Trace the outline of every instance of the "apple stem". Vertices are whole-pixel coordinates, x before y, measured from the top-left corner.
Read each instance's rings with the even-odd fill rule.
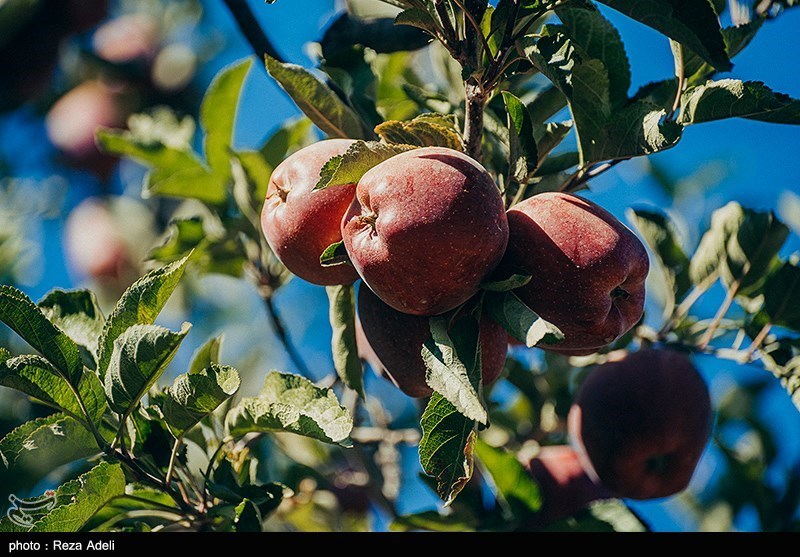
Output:
[[[358,220],[363,224],[367,224],[374,229],[376,228],[377,214],[373,213],[369,213],[371,214],[359,216]]]
[[[729,288],[725,298],[708,328],[705,332],[698,346],[701,350],[705,349],[711,341],[716,331],[720,325],[725,315],[730,308],[738,291],[740,285],[740,281],[735,281]]]

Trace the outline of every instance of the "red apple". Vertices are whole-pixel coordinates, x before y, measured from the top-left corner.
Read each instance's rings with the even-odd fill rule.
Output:
[[[630,354],[622,360],[607,362],[593,369],[580,386],[568,416],[569,435],[588,473],[616,496],[637,499],[651,499],[671,496],[685,489],[710,438],[713,414],[707,386],[687,355],[671,350],[644,349]]]
[[[352,202],[356,186],[352,184],[329,187],[323,190],[313,191],[320,178],[320,171],[326,162],[335,156],[344,154],[354,141],[345,139],[329,139],[312,144],[292,154],[278,165],[271,175],[261,221],[264,234],[271,248],[286,267],[297,276],[309,282],[320,285],[351,284],[359,277],[354,268],[346,264],[328,267],[320,266],[320,255],[330,245],[342,240],[340,225],[342,217]]]
[[[95,142],[95,135],[98,129],[105,127],[119,128],[124,126],[131,111],[128,99],[129,92],[123,87],[115,87],[98,80],[90,80],[80,84],[61,97],[51,108],[47,114],[45,122],[48,137],[52,143],[60,152],[67,163],[78,168],[89,170],[106,179],[114,167],[117,159],[99,151]]]
[[[525,523],[525,528],[537,528],[573,515],[594,501],[611,497],[605,488],[592,481],[582,466],[579,456],[573,448],[567,445],[543,447],[535,457],[527,462],[523,462],[527,470],[539,486],[542,499],[542,505],[538,512]]]
[[[117,64],[136,62],[149,62],[156,55],[160,42],[160,30],[158,21],[150,15],[139,13],[118,16],[106,22],[95,31],[93,38],[93,46],[96,53],[101,59]]]
[[[559,327],[566,337],[562,342],[551,347],[543,345],[544,349],[576,355],[588,354],[613,342],[633,327],[642,316],[645,297],[645,280],[649,270],[649,260],[645,247],[633,232],[602,207],[581,197],[563,193],[542,193],[517,204],[508,211],[510,234],[508,248],[501,264],[502,268],[532,275],[532,281],[515,291],[522,301],[542,317]]]
[[[502,257],[508,238],[508,225],[500,193],[491,176],[479,163],[461,152],[441,147],[426,147],[399,154],[370,169],[359,181],[354,200],[342,223],[342,236],[351,261],[364,281],[384,302],[400,312],[417,315],[437,315],[453,309],[466,301],[477,292],[482,281],[490,274]]]
[[[69,214],[65,224],[64,239],[64,247],[68,267],[78,277],[106,281],[119,279],[130,264],[128,249],[107,203],[99,198],[87,198],[79,203]]]
[[[426,369],[421,353],[423,344],[429,336],[429,318],[402,313],[387,305],[365,285],[361,284],[358,290],[357,308],[361,331],[359,353],[375,370],[393,383],[408,396],[417,398],[429,396],[433,393],[425,381]],[[495,382],[502,372],[505,363],[507,350],[507,332],[489,318],[482,318],[480,325],[481,362],[483,384],[489,385]]]

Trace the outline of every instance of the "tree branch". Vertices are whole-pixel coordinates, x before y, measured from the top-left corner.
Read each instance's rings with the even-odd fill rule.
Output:
[[[484,112],[486,97],[482,87],[478,84],[467,82],[465,86],[466,92],[466,105],[464,135],[467,153],[476,161],[481,162],[482,156],[482,142],[484,126]]]
[[[262,296],[271,324],[276,335],[299,373],[304,376],[311,377],[310,372],[299,352],[293,343],[274,304],[271,296]]]
[[[266,54],[275,59],[281,62],[285,61],[282,56],[278,53],[265,33],[246,0],[224,0],[225,3],[245,38],[252,48],[257,56],[261,58]]]

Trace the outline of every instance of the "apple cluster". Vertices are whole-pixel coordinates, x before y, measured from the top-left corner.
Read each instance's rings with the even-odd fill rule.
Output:
[[[500,191],[488,171],[465,153],[448,148],[425,147],[403,152],[371,168],[355,183],[314,190],[326,162],[349,151],[353,140],[329,139],[307,146],[285,159],[272,173],[262,214],[262,228],[270,247],[290,271],[309,282],[321,285],[353,284],[360,279],[357,298],[357,341],[361,357],[410,397],[430,396],[421,348],[429,335],[429,317],[451,312],[451,329],[466,315],[465,306],[493,276],[530,275],[532,280],[512,292],[539,316],[557,326],[565,334],[561,343],[539,347],[566,355],[588,355],[608,346],[634,327],[642,318],[649,261],[646,249],[633,232],[606,210],[581,196],[557,192],[539,193],[506,210]],[[578,391],[567,422],[572,446],[547,450],[526,466],[543,487],[545,500],[557,491],[561,506],[544,508],[538,519],[555,519],[605,495],[645,499],[669,496],[686,487],[710,435],[711,409],[707,387],[688,357],[673,351],[646,349],[594,368]],[[503,371],[510,335],[485,312],[479,320],[479,341],[484,385],[493,384]],[[342,242],[350,263],[323,266],[319,257],[330,245]]]
[[[416,398],[430,395],[420,349],[428,334],[428,317],[459,308],[474,296],[493,273],[531,275],[533,280],[513,292],[538,315],[559,327],[566,337],[559,344],[542,348],[573,355],[590,354],[618,339],[638,322],[643,312],[645,279],[649,268],[648,253],[635,235],[609,212],[582,197],[561,193],[544,193],[532,197],[507,210],[492,176],[478,162],[460,151],[441,147],[424,147],[401,153],[369,169],[357,183],[314,190],[324,165],[332,158],[344,154],[355,141],[330,138],[301,149],[284,160],[272,174],[262,214],[263,232],[276,255],[296,276],[318,285],[350,284],[361,279],[357,301],[362,355],[405,393]],[[479,322],[484,384],[491,384],[501,373],[508,345],[508,334],[486,315]],[[319,256],[328,246],[342,241],[350,263],[323,267]]]

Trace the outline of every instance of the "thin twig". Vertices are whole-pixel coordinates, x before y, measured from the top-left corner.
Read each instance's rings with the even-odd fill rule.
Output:
[[[465,6],[461,0],[452,0],[463,12],[471,25],[476,36],[479,40],[485,52],[491,56],[491,49],[484,35],[481,27],[472,14]],[[467,33],[468,37],[471,33]]]
[[[169,486],[171,481],[172,475],[174,471],[177,454],[179,449],[182,442],[182,437],[176,438],[171,454],[164,483]]]
[[[576,190],[582,185],[606,172],[618,164],[629,159],[629,157],[627,158],[617,159],[596,165],[583,172],[577,172],[561,186],[560,191],[565,192],[571,192]]]
[[[752,358],[755,351],[759,348],[766,338],[771,329],[772,325],[770,322],[764,325],[746,351],[746,356],[745,361],[750,361]]]
[[[252,48],[257,56],[262,59],[265,53],[271,57],[283,63],[284,61],[283,57],[278,53],[265,33],[246,0],[224,0],[225,3],[245,38]]]
[[[711,341],[722,320],[727,312],[730,308],[738,291],[740,285],[739,281],[735,281],[730,287],[723,302],[719,308],[716,314],[700,341],[698,348],[705,349]]]
[[[434,5],[442,25],[442,33],[440,39],[442,43],[447,44],[448,42],[457,40],[457,35],[455,30],[453,27],[446,9],[443,0],[434,0]]]
[[[300,374],[307,377],[311,376],[310,372],[302,357],[292,341],[284,324],[275,306],[271,296],[262,296],[272,327],[275,333],[293,364],[297,369]]]

